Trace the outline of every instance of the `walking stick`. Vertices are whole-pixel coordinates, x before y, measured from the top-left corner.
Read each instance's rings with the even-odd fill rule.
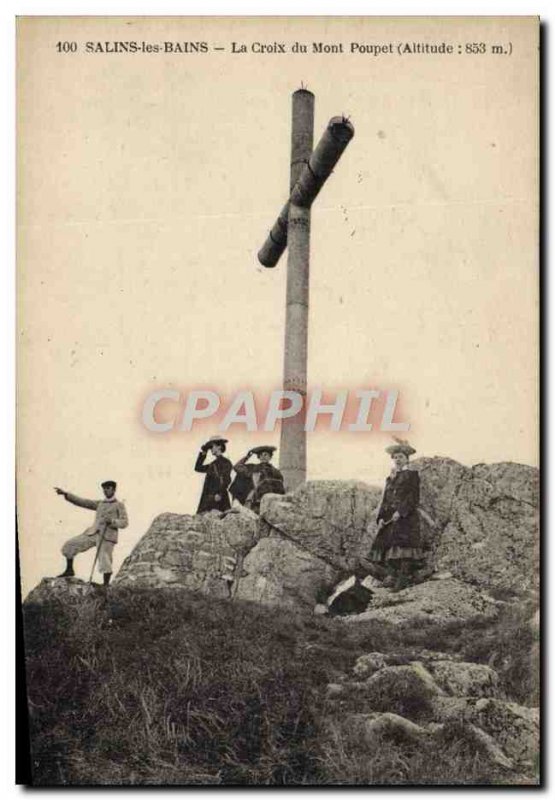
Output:
[[[108,525],[104,525],[102,532],[100,536],[98,545],[97,546],[95,556],[92,567],[89,580],[89,584],[93,583],[92,582],[94,572],[98,558],[99,552],[101,547],[104,540],[104,536]]]

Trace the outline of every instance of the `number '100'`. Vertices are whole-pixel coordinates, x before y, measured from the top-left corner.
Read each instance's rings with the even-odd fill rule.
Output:
[[[63,42],[58,42],[56,46],[57,52],[72,53],[77,51],[77,42],[71,42],[65,41]]]

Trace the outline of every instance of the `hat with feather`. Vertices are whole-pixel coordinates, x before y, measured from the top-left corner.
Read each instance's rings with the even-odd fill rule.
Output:
[[[403,440],[397,437],[393,437],[396,443],[391,445],[386,448],[386,452],[391,455],[393,455],[398,452],[402,453],[408,457],[416,453],[416,450],[409,444],[407,440]]]

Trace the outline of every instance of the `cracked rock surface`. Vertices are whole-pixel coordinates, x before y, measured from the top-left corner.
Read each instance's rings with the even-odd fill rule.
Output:
[[[367,611],[343,618],[347,624],[354,624],[377,620],[398,624],[424,624],[428,623],[441,624],[459,621],[468,621],[478,617],[484,618],[493,617],[497,614],[498,603],[481,590],[454,578],[441,581],[430,581],[407,588],[397,593],[392,593],[389,589],[376,588]]]
[[[412,466],[419,471],[421,482],[421,505],[438,523],[430,538],[437,568],[451,571],[457,577],[484,587],[520,592],[528,591],[537,587],[539,508],[539,472],[536,468],[514,463],[480,464],[467,468],[450,459],[436,458],[420,458]]]
[[[243,558],[254,546],[258,537],[258,518],[250,511],[242,509],[240,513],[229,514],[222,518],[216,513],[197,515],[162,514],[155,518],[147,532],[124,562],[114,583],[128,586],[185,588],[223,598],[230,597],[232,584],[240,572]]]

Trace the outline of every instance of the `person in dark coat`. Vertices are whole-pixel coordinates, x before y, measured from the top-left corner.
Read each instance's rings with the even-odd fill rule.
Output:
[[[396,444],[386,448],[394,463],[391,474],[387,477],[382,500],[377,513],[378,531],[368,559],[387,576],[383,584],[399,590],[411,583],[411,576],[422,564],[425,554],[422,547],[418,507],[420,499],[420,480],[418,472],[409,468],[409,456],[416,452],[406,441],[398,440]]]
[[[285,494],[284,480],[281,471],[273,466],[270,462],[276,449],[274,446],[260,446],[250,450],[234,467],[238,477],[245,481],[245,489],[250,479],[252,487],[245,499],[244,504],[259,514],[261,500],[264,495],[270,493]],[[258,455],[259,464],[251,465],[246,463],[252,455]]]
[[[224,512],[230,509],[231,505],[228,492],[228,488],[231,482],[232,462],[222,455],[226,449],[226,444],[228,440],[220,437],[213,437],[201,447],[195,465],[195,471],[206,475],[200,500],[196,514],[208,512],[214,510]],[[204,464],[208,450],[214,456],[214,460],[208,464]]]
[[[246,457],[240,460],[234,467],[236,475],[229,489],[230,494],[232,498],[242,505],[246,505],[254,490],[254,485],[252,477],[256,464],[245,464],[246,459],[250,457],[250,450]]]

